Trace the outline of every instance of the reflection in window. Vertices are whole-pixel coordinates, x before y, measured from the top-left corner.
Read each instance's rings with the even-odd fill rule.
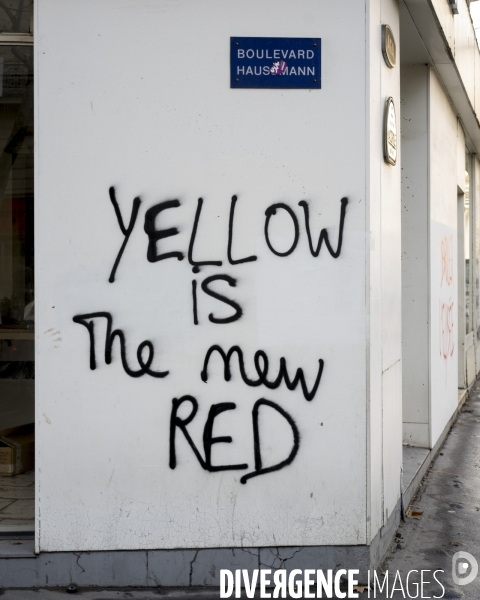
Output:
[[[0,33],[30,33],[31,22],[32,0],[0,0]]]
[[[24,46],[0,46],[0,63],[3,67],[3,75],[0,79],[0,310],[0,430],[32,422],[34,411],[33,381],[34,375],[34,259],[33,130],[33,48]]]

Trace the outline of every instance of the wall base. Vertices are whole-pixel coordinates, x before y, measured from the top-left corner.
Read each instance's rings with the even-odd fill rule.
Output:
[[[246,569],[250,571],[260,568],[269,569],[324,569],[355,568],[365,573],[370,565],[370,548],[366,546],[336,547],[323,547],[254,548],[183,550],[169,550],[42,553],[31,557],[11,557],[0,560],[0,583],[3,588],[61,587],[74,583],[81,587],[160,587],[219,586],[220,569]]]
[[[294,569],[360,569],[359,581],[367,582],[367,570],[377,568],[388,551],[401,518],[402,501],[406,509],[426,472],[449,432],[468,394],[466,390],[459,399],[459,407],[447,424],[435,447],[428,452],[409,482],[405,482],[402,492],[402,499],[398,502],[387,523],[379,532],[370,545],[267,548],[249,548],[182,550],[149,550],[123,551],[34,553],[34,541],[23,539],[21,544],[6,540],[0,541],[0,585],[4,588],[61,587],[74,583],[81,587],[177,587],[206,586],[219,587],[220,569],[246,569],[250,571],[261,568],[274,570],[285,569],[289,572]]]

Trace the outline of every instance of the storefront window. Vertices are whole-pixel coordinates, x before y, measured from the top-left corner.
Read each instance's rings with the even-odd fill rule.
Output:
[[[3,75],[0,79],[0,306],[0,430],[34,422],[34,234],[33,139],[33,48],[21,46],[0,46],[0,65]]]
[[[4,0],[0,2],[0,33],[30,33],[31,27],[32,0]]]

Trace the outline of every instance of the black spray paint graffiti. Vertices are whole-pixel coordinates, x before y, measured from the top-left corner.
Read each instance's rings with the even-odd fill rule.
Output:
[[[266,218],[264,232],[266,242],[271,252],[278,256],[283,257],[290,255],[296,249],[299,238],[299,224],[296,216],[293,210],[287,205],[283,203],[278,203],[269,207],[266,212]],[[343,234],[346,211],[346,207],[348,203],[348,198],[341,198],[341,212],[340,217],[339,232],[336,252],[332,248],[327,230],[324,228],[321,230],[316,250],[313,245],[310,227],[309,206],[307,201],[303,200],[298,203],[303,208],[305,217],[305,224],[311,255],[318,258],[323,241],[329,252],[333,258],[338,258],[340,254],[343,240]],[[271,244],[268,233],[270,220],[272,216],[276,215],[278,209],[283,209],[290,215],[294,229],[294,239],[291,246],[287,251],[281,252],[277,251]]]
[[[270,251],[277,256],[282,257],[289,256],[297,247],[300,234],[299,221],[293,209],[285,203],[276,203],[267,208],[264,229],[265,241]],[[179,231],[177,227],[173,227],[166,229],[157,229],[157,216],[165,210],[177,208],[182,205],[178,199],[162,201],[148,209],[145,214],[144,230],[148,238],[147,259],[150,263],[171,258],[176,258],[181,261],[184,257],[184,253],[178,250],[159,254],[157,245],[160,240],[177,235]],[[309,205],[306,200],[299,201],[299,206],[303,207],[305,224],[311,255],[318,258],[323,241],[333,258],[339,258],[343,241],[343,233],[348,200],[345,196],[341,201],[341,208],[337,246],[335,252],[330,242],[327,229],[323,228],[320,233],[316,249],[314,249],[310,225]],[[279,209],[285,210],[291,219],[294,230],[294,239],[291,246],[287,251],[281,252],[274,248],[269,237],[269,228],[272,217],[276,215]],[[115,210],[119,226],[125,238],[117,257],[109,279],[112,284],[115,279],[115,274],[127,243],[135,225],[141,201],[139,197],[134,198],[128,229],[124,224],[115,194],[115,189],[112,185],[109,190],[110,198]],[[223,260],[196,260],[193,255],[204,199],[198,198],[196,210],[187,254],[189,263],[194,273],[198,273],[201,267],[208,266],[222,266]],[[234,265],[257,261],[257,256],[253,255],[235,260],[232,255],[235,208],[239,198],[235,194],[231,199],[228,229],[227,254],[228,264]]]
[[[188,394],[180,398],[172,400],[172,408],[170,424],[170,454],[169,465],[171,469],[175,469],[177,464],[176,455],[175,436],[177,427],[181,430],[203,469],[212,472],[230,470],[240,470],[249,468],[247,464],[227,465],[223,465],[215,466],[211,464],[211,448],[214,443],[231,443],[233,439],[229,436],[212,438],[214,420],[220,414],[228,410],[232,410],[236,408],[236,404],[232,403],[222,403],[211,405],[203,433],[203,442],[205,455],[204,459],[193,441],[187,429],[187,425],[193,420],[197,413],[198,409],[198,403],[196,399]],[[191,403],[192,409],[190,413],[186,418],[182,419],[177,414],[180,407],[183,403],[187,401]]]
[[[227,254],[228,259],[229,263],[233,265],[256,261],[258,256],[253,255],[248,257],[236,260],[232,258],[233,229],[234,221],[235,206],[237,202],[237,195],[232,196],[230,212],[229,221],[228,237]]]
[[[277,257],[286,257],[293,253],[297,247],[300,235],[299,221],[293,209],[285,203],[274,203],[265,212],[264,236],[268,249]],[[177,227],[158,229],[157,218],[163,211],[180,207],[181,203],[177,198],[161,202],[149,208],[145,213],[144,230],[148,237],[147,260],[152,263],[172,258],[182,261],[186,255],[181,251],[159,252],[158,245],[160,241],[177,235],[179,231]],[[344,197],[341,201],[341,207],[337,248],[333,250],[326,227],[321,230],[316,248],[313,243],[310,222],[309,206],[306,200],[298,202],[304,212],[305,227],[311,255],[318,258],[323,242],[332,257],[336,259],[340,256],[343,240],[343,233],[348,199]],[[234,322],[242,317],[243,310],[238,303],[211,288],[210,284],[216,281],[224,281],[231,287],[235,287],[238,280],[226,274],[218,274],[206,278],[200,285],[200,289],[207,295],[232,307],[235,312],[228,317],[220,318],[211,313],[207,316],[210,322],[216,324],[226,324]],[[285,211],[289,216],[293,225],[294,237],[290,248],[284,251],[277,250],[272,244],[269,233],[271,220],[279,210]],[[115,280],[115,274],[136,221],[141,201],[139,197],[134,198],[129,226],[125,227],[115,194],[113,185],[109,191],[120,228],[125,237],[115,262],[109,280],[112,284]],[[194,248],[203,205],[203,198],[198,198],[194,220],[187,253],[188,261],[192,268],[193,273],[199,273],[201,268],[207,266],[222,267],[222,260],[198,260],[194,258]],[[227,258],[230,265],[246,264],[257,260],[257,256],[253,255],[235,260],[232,255],[235,209],[239,198],[234,194],[231,199],[228,229]],[[198,293],[197,280],[192,280],[192,304],[193,322],[196,326],[200,323],[198,311]]]
[[[147,210],[145,215],[144,230],[149,239],[147,253],[147,260],[151,263],[170,258],[176,258],[183,261],[184,255],[182,252],[176,251],[159,254],[157,252],[157,242],[162,239],[173,236],[178,234],[178,230],[176,227],[158,231],[155,227],[155,222],[157,215],[164,210],[181,206],[179,200],[173,200],[162,202]]]
[[[222,266],[222,261],[209,260],[201,261],[195,261],[193,257],[194,246],[197,232],[198,225],[201,213],[203,203],[203,199],[199,197],[191,236],[188,251],[188,260],[190,264],[194,273],[198,273],[200,271],[200,267],[208,265],[218,266]]]
[[[300,435],[294,420],[284,409],[274,402],[264,399],[259,399],[254,405],[252,412],[255,470],[243,476],[240,481],[243,485],[252,478],[282,469],[293,461],[298,451],[300,443]],[[187,427],[196,416],[198,409],[198,402],[193,396],[188,395],[172,400],[172,408],[170,424],[170,450],[169,465],[171,469],[175,469],[177,465],[176,446],[176,434],[177,428],[182,432],[200,464],[203,469],[212,472],[231,470],[244,470],[248,468],[248,464],[224,465],[212,465],[211,458],[211,447],[217,443],[232,443],[232,436],[212,437],[213,427],[215,418],[222,413],[236,408],[235,403],[219,403],[211,406],[204,428],[203,439],[205,457],[204,459],[188,431]],[[261,406],[270,407],[279,413],[289,424],[293,434],[293,446],[287,458],[279,463],[267,467],[263,467],[259,429],[259,410]],[[189,415],[183,419],[178,416],[178,411],[183,402],[188,402],[193,406]]]
[[[324,361],[319,359],[319,366],[316,378],[313,387],[309,391],[306,383],[304,373],[302,368],[298,368],[293,379],[291,381],[288,371],[285,357],[280,357],[280,365],[277,377],[272,382],[267,379],[269,368],[269,360],[267,355],[263,350],[258,350],[254,356],[254,365],[259,379],[253,379],[249,378],[246,372],[244,363],[243,352],[239,346],[234,346],[226,353],[219,345],[214,345],[209,348],[205,357],[204,364],[201,374],[201,378],[204,382],[208,382],[208,367],[211,356],[213,352],[218,352],[223,360],[224,366],[224,377],[225,381],[230,381],[232,376],[231,374],[230,361],[234,353],[237,354],[240,373],[243,382],[248,386],[255,387],[263,385],[269,389],[277,389],[281,384],[283,380],[287,388],[291,391],[295,390],[300,382],[301,388],[305,399],[309,401],[313,400],[317,392],[323,371],[324,365]]]
[[[231,323],[241,318],[243,313],[242,309],[238,303],[215,291],[208,286],[215,281],[226,281],[230,287],[236,287],[237,280],[234,278],[227,275],[214,275],[207,278],[201,283],[201,288],[204,293],[230,306],[235,310],[234,314],[228,317],[222,318],[215,317],[213,313],[210,314],[208,318],[212,323],[221,324]],[[192,284],[194,325],[198,325],[197,302],[197,281],[193,279]]]
[[[264,399],[260,399],[254,405],[252,413],[254,440],[255,471],[245,475],[240,480],[242,484],[246,483],[248,479],[279,470],[290,464],[294,459],[298,451],[300,443],[300,437],[298,429],[292,417],[283,409],[277,404],[271,401]],[[261,406],[269,406],[274,409],[287,420],[292,430],[294,441],[292,449],[289,455],[286,459],[275,465],[268,467],[263,467],[261,453],[260,439],[258,421],[259,410]]]
[[[144,341],[138,346],[137,353],[137,359],[140,366],[140,370],[132,370],[129,366],[126,357],[126,343],[125,336],[122,330],[118,329],[112,330],[113,321],[112,316],[109,312],[96,312],[94,313],[79,315],[73,317],[73,321],[86,327],[89,333],[90,345],[90,369],[96,370],[95,339],[94,319],[103,318],[107,319],[107,327],[105,339],[105,360],[106,364],[110,364],[112,360],[112,348],[115,338],[119,337],[121,359],[124,370],[130,376],[135,378],[147,374],[155,378],[165,378],[169,373],[169,371],[158,372],[149,369],[154,357],[154,348],[151,341]],[[143,360],[144,349],[148,349],[147,361]]]
[[[141,201],[139,197],[136,197],[133,201],[133,203],[130,220],[128,228],[125,228],[122,217],[115,194],[115,189],[112,185],[109,190],[110,199],[113,205],[120,228],[125,238],[119,251],[109,278],[109,282],[113,283],[115,279],[115,274],[128,241],[135,224]]]
[[[303,200],[299,202],[299,206],[303,206],[305,217],[305,223],[309,245],[311,253],[315,258],[319,255],[323,240],[329,252],[333,258],[338,258],[340,254],[343,240],[344,223],[346,214],[346,208],[349,200],[345,197],[341,199],[341,211],[337,246],[337,250],[334,252],[330,243],[328,233],[325,228],[321,230],[319,239],[316,250],[314,250],[310,229],[309,208],[307,201]]]
[[[299,224],[294,212],[289,206],[283,203],[277,203],[268,208],[265,213],[266,217],[264,229],[265,239],[268,247],[272,253],[280,257],[285,257],[291,254],[295,249],[298,243],[299,237]],[[284,209],[291,218],[294,228],[294,239],[290,248],[286,252],[281,252],[274,249],[270,241],[269,234],[268,235],[270,221],[271,217],[277,214],[277,209]]]
[[[252,478],[282,469],[293,461],[298,452],[300,441],[299,431],[293,417],[275,402],[263,398],[256,401],[252,410],[253,441],[254,447],[254,470],[244,475],[240,481],[244,484]],[[214,422],[222,413],[237,409],[234,402],[223,402],[210,407],[203,431],[203,455],[199,450],[187,428],[198,413],[198,401],[191,394],[172,399],[172,408],[170,421],[169,464],[171,469],[177,468],[176,431],[181,431],[202,468],[210,472],[233,470],[248,470],[248,463],[212,465],[212,448],[214,444],[232,442],[232,436],[213,437]],[[223,360],[223,375],[226,382],[232,380],[231,359],[234,353],[238,360],[239,373],[244,384],[250,387],[264,386],[272,391],[284,384],[288,390],[293,391],[300,387],[306,401],[312,401],[317,394],[324,367],[324,360],[318,359],[318,370],[313,385],[309,388],[302,368],[297,368],[294,377],[290,378],[285,357],[280,357],[278,373],[269,380],[269,359],[265,351],[259,349],[254,355],[253,360],[256,377],[250,378],[246,372],[243,353],[239,346],[233,346],[226,352],[218,345],[213,345],[207,350],[200,378],[207,384],[209,362],[213,353],[217,352]],[[186,255],[193,272],[198,274],[203,267],[221,267],[224,261],[211,258],[194,256],[196,239],[204,200],[198,197],[187,253],[177,250],[161,252],[162,240],[179,235],[178,227],[161,228],[159,222],[164,211],[178,208],[181,204],[178,199],[167,200],[156,204],[146,211],[143,229],[148,238],[147,253],[147,262],[154,263],[172,258],[182,261]],[[113,318],[110,312],[94,312],[73,317],[73,321],[84,326],[88,330],[90,345],[90,369],[96,369],[95,339],[95,319],[106,319],[105,352],[105,364],[111,364],[114,341],[118,338],[123,369],[131,377],[137,378],[146,374],[155,378],[165,378],[170,371],[155,371],[151,369],[154,356],[154,347],[151,341],[146,340],[139,345],[137,351],[138,369],[132,369],[127,360],[126,337],[122,330],[113,328]],[[267,247],[274,255],[282,258],[291,255],[297,248],[300,237],[300,224],[294,209],[286,203],[274,203],[265,212],[264,236]],[[259,422],[260,408],[263,414],[270,415],[273,409],[289,424],[293,437],[293,444],[286,459],[274,465],[264,466],[262,458]],[[211,313],[207,316],[211,323],[221,325],[238,321],[244,313],[239,303],[218,290],[219,285],[235,288],[239,280],[227,274],[214,274],[200,281],[192,280],[193,323],[199,325],[198,305],[199,291],[231,308],[234,312],[224,318]],[[302,208],[310,253],[314,257],[318,257],[323,244],[334,259],[339,257],[342,249],[344,228],[348,198],[342,198],[337,243],[334,250],[326,228],[321,229],[316,246],[313,241],[310,223],[309,203],[304,199],[297,204]],[[116,192],[113,186],[108,191],[119,226],[124,238],[110,274],[109,282],[113,283],[124,252],[136,223],[141,203],[140,197],[134,197],[128,227],[124,222],[116,197]],[[272,243],[270,232],[272,219],[282,210],[289,216],[293,229],[293,242],[287,250],[279,251]],[[229,265],[239,265],[257,261],[256,255],[233,258],[235,212],[238,199],[235,194],[231,199],[228,226],[226,258]],[[191,404],[191,411],[185,419],[179,416],[179,409],[185,403]]]

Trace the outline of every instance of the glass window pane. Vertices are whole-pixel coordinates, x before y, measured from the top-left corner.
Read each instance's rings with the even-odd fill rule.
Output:
[[[32,4],[31,0],[2,0],[0,3],[0,33],[30,33],[30,22],[31,8]]]
[[[33,49],[29,47],[0,46],[0,63],[3,67],[3,76],[0,80],[0,283],[0,430],[32,422],[34,413],[34,252],[33,220],[34,216],[33,157]]]

